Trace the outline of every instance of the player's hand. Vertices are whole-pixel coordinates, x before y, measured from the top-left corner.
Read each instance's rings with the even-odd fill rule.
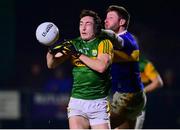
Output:
[[[78,51],[77,51],[75,47],[71,41],[66,41],[65,46],[65,47],[68,51],[70,55],[71,53],[71,56],[75,58],[79,58],[80,57],[82,53]]]
[[[59,44],[54,47],[49,49],[49,52],[52,54],[57,54],[59,52],[65,55],[72,55],[72,57],[77,58],[79,58],[81,54],[82,53],[78,52],[71,41],[63,41],[65,42],[57,43]]]
[[[102,29],[101,32],[105,35],[111,39],[113,46],[114,49],[117,50],[121,49],[124,45],[124,42],[122,38],[117,35],[114,31],[105,29]]]
[[[53,46],[49,47],[49,53],[56,55],[56,54],[60,52],[61,53],[64,55],[68,55],[70,51],[69,49],[65,47],[67,41],[62,41],[64,42],[57,42],[55,46]]]
[[[104,33],[110,37],[113,38],[117,37],[116,36],[115,32],[111,30],[107,29],[101,29],[102,33]]]

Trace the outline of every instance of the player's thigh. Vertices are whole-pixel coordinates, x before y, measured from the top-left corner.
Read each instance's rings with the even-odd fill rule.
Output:
[[[79,116],[72,116],[70,117],[69,118],[69,128],[72,129],[89,129],[89,125],[90,127],[89,122],[85,117]]]
[[[117,113],[119,114],[112,112],[114,111],[111,111],[110,118],[111,128],[113,129],[122,124],[126,121],[126,118],[124,113],[123,112],[121,113]]]
[[[134,129],[135,128],[136,120],[130,120],[129,119],[125,120],[122,124],[116,125],[118,126],[114,129]]]
[[[102,124],[96,125],[91,126],[92,129],[110,129],[111,127],[110,128],[110,123],[106,123]]]

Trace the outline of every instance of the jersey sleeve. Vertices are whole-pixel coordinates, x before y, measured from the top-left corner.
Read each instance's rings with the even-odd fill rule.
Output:
[[[156,70],[154,66],[151,62],[148,62],[148,63],[145,68],[145,70],[144,70],[147,77],[151,80],[155,79],[159,74]]]
[[[100,43],[98,47],[98,54],[105,54],[106,53],[112,56],[113,56],[113,46],[111,41],[107,39],[103,40],[100,42]]]

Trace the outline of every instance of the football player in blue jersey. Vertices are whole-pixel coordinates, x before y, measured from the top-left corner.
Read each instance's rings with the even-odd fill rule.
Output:
[[[111,124],[112,128],[124,128],[122,129],[129,128],[127,129],[135,128],[136,120],[138,116],[142,111],[146,103],[146,98],[145,94],[143,90],[144,89],[143,85],[141,81],[139,66],[139,48],[137,42],[131,33],[127,31],[129,23],[130,18],[130,14],[128,12],[125,8],[121,6],[112,5],[107,9],[107,13],[105,21],[105,29],[109,29],[114,31],[118,36],[122,38],[124,43],[124,47],[121,49],[114,48],[114,58],[111,73],[112,71],[112,84],[114,93],[113,96],[111,107]]]

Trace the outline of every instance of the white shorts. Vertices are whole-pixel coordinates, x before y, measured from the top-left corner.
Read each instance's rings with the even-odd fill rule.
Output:
[[[89,122],[91,126],[96,125],[107,123],[111,124],[110,123],[110,109],[109,111],[110,106],[108,105],[110,105],[108,100],[106,96],[106,98],[97,99],[93,100],[87,100],[72,98],[71,96],[68,106],[68,118],[74,116],[82,116],[89,120]]]

